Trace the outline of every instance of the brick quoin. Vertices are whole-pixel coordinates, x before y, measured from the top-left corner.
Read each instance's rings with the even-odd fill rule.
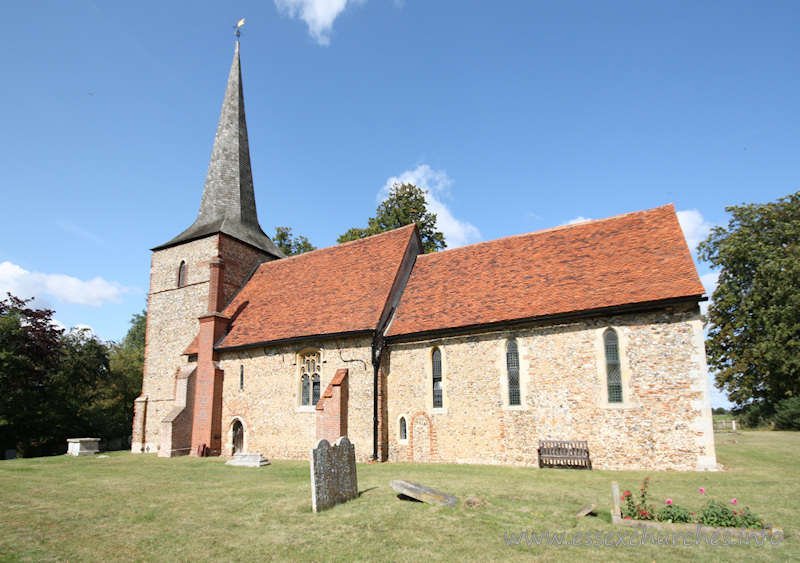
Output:
[[[337,369],[331,382],[322,396],[316,406],[316,440],[326,439],[332,445],[339,437],[347,435],[348,404],[349,397],[348,378],[348,369]]]

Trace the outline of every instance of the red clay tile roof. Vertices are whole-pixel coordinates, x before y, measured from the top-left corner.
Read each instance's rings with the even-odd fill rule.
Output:
[[[436,253],[418,256],[387,337],[437,330],[579,312],[609,307],[689,297],[700,297],[704,292],[672,204],[645,211],[486,242]]]
[[[375,330],[385,306],[406,250],[416,232],[414,224],[389,232],[288,258],[262,264],[225,309],[224,314],[232,318],[230,331],[217,345],[218,349],[231,348],[300,337]]]

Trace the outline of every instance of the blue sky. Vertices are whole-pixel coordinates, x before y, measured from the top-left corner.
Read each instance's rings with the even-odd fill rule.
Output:
[[[800,2],[628,2],[313,0],[158,2],[108,2],[85,0],[0,3],[3,32],[0,147],[3,156],[0,290],[35,296],[66,326],[89,325],[104,339],[121,339],[132,314],[144,308],[149,281],[150,250],[182,232],[196,217],[234,46],[232,24],[244,17],[241,55],[251,153],[259,218],[266,233],[287,225],[319,247],[331,245],[348,227],[363,226],[394,178],[427,187],[450,246],[543,229],[583,218],[598,218],[674,203],[692,247],[714,225],[727,223],[725,206],[774,200],[800,189],[800,64]],[[697,270],[712,290],[714,274],[701,262]],[[726,404],[712,389],[714,406]]]

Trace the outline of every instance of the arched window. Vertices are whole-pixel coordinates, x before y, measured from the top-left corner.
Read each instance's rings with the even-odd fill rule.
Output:
[[[178,271],[178,287],[182,287],[186,285],[187,267],[185,261],[181,261]]]
[[[319,373],[320,367],[320,354],[317,350],[304,354],[301,358],[301,406],[312,406],[316,405],[320,398],[320,377]]]
[[[434,348],[432,355],[432,369],[433,391],[433,408],[441,408],[443,405],[442,371],[441,352],[439,348]]]
[[[506,359],[508,382],[508,404],[512,406],[519,406],[521,402],[519,380],[519,360],[517,344],[515,340],[509,340],[506,347]]]
[[[239,390],[243,390],[244,388],[244,366],[240,364],[239,384]]]
[[[399,439],[405,441],[403,440],[407,440],[407,425],[405,417],[401,417],[399,423]]]
[[[604,341],[608,398],[608,403],[622,403],[623,401],[621,372],[618,334],[612,329],[607,329],[603,336]]]

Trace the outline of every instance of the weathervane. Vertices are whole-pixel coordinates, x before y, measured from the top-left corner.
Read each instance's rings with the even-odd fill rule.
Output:
[[[235,30],[235,35],[238,41],[240,37],[240,28],[244,25],[245,21],[244,17],[242,20],[238,21],[236,25],[233,26]]]

